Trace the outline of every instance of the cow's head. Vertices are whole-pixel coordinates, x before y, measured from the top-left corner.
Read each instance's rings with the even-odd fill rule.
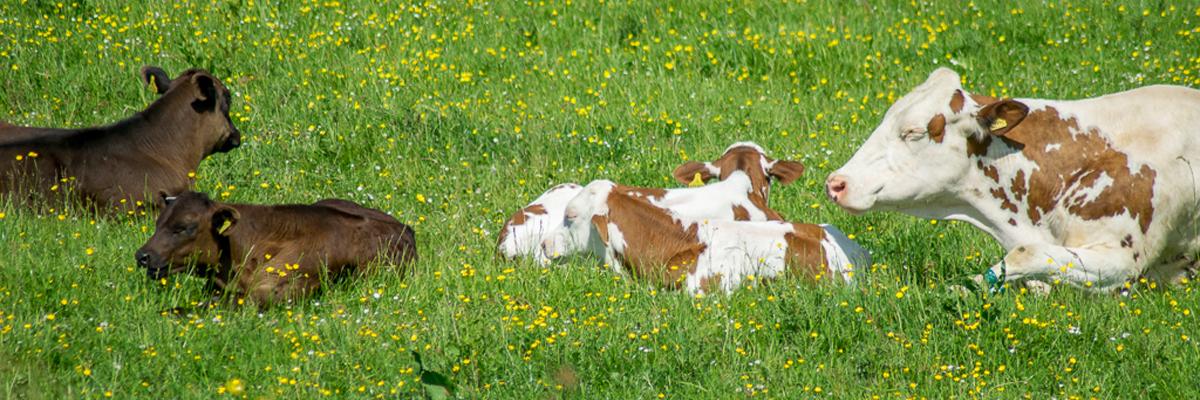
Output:
[[[996,101],[985,96],[971,95],[962,89],[959,76],[950,69],[939,68],[911,92],[898,100],[889,108],[880,124],[850,160],[827,178],[826,187],[828,196],[839,206],[853,214],[871,210],[897,210],[912,211],[923,206],[936,208],[951,196],[971,170],[971,157],[985,155],[992,136],[1003,136],[1028,114],[1028,106],[1012,100]]]
[[[763,149],[753,142],[738,142],[729,146],[721,157],[711,162],[688,161],[675,169],[672,175],[680,182],[686,184],[694,182],[697,178],[705,182],[715,179],[723,180],[736,171],[743,171],[748,175],[754,188],[760,195],[767,196],[771,179],[775,179],[784,184],[788,184],[799,178],[804,171],[804,166],[800,162],[788,160],[776,160],[768,157]]]
[[[189,69],[172,80],[163,69],[153,66],[146,66],[141,69],[140,74],[143,81],[154,89],[162,97],[155,103],[161,103],[179,113],[185,113],[186,120],[195,121],[192,128],[207,150],[206,155],[221,152],[227,152],[241,145],[241,135],[229,116],[231,101],[231,93],[218,79],[206,71],[199,69]]]
[[[607,245],[608,238],[605,219],[609,213],[608,198],[616,185],[610,180],[597,180],[588,184],[573,198],[569,201],[565,210],[563,224],[557,227],[542,243],[542,250],[545,256],[554,258],[581,250],[599,255]]]
[[[238,222],[239,213],[232,207],[212,201],[205,194],[194,192],[186,192],[175,197],[169,197],[164,194],[160,195],[165,206],[157,219],[154,233],[149,239],[135,254],[135,259],[151,279],[160,279],[172,274],[185,271],[195,265],[218,265],[220,261],[220,240],[226,240],[233,226]]]

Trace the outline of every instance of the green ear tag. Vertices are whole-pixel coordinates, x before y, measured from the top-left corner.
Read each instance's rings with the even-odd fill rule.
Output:
[[[232,223],[230,220],[225,220],[222,226],[219,228],[218,233],[222,235],[224,235],[227,230],[231,227]]]
[[[687,185],[690,187],[696,187],[703,186],[705,183],[700,172],[696,172],[694,176],[694,179]]]

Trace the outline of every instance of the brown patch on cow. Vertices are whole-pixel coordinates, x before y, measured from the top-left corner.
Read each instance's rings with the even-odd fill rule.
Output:
[[[592,216],[592,222],[599,232],[602,239],[608,244],[610,234],[607,227],[609,223],[617,225],[624,240],[624,250],[617,255],[618,260],[631,275],[648,281],[658,286],[675,289],[682,287],[687,275],[694,272],[699,255],[707,248],[698,240],[698,224],[682,227],[665,211],[635,198],[631,195],[613,191],[606,200],[609,210],[608,216]]]
[[[998,170],[995,166],[982,164],[982,160],[977,163],[979,168],[983,171],[984,175],[993,181],[997,183],[999,182],[999,175]]]
[[[951,111],[956,114],[960,112],[963,108],[965,101],[963,94],[961,90],[955,90],[953,95],[949,104]]]
[[[609,244],[609,239],[608,224],[609,222],[608,217],[600,215],[595,215],[591,217],[591,222],[597,231],[600,238],[605,244]]]
[[[1017,226],[1017,222],[1012,218],[1011,217],[1008,221],[1009,224],[1013,226]]]
[[[528,220],[529,216],[536,215],[543,215],[547,213],[545,207],[541,204],[533,204],[515,212],[510,218],[508,226],[513,226],[522,225]]]
[[[992,140],[991,136],[985,136],[981,139],[977,139],[974,135],[967,137],[967,150],[968,156],[977,157],[982,157],[987,155],[989,146],[991,145]]]
[[[793,223],[793,231],[785,234],[784,238],[787,244],[786,266],[789,272],[801,277],[814,278],[819,275],[825,274],[829,271],[826,256],[820,242],[825,236],[825,231],[819,225]]]
[[[1094,126],[1083,130],[1075,118],[1063,119],[1055,108],[1048,107],[1028,114],[1021,123],[1006,134],[1003,140],[1013,143],[1025,157],[1038,166],[1029,176],[1027,189],[1022,188],[1023,193],[1028,192],[1028,216],[1033,223],[1038,223],[1042,216],[1061,204],[1066,206],[1069,212],[1088,221],[1127,213],[1138,222],[1143,233],[1147,231],[1153,216],[1153,187],[1157,172],[1143,164],[1136,172],[1129,169],[1129,156],[1112,147]],[[1113,181],[1089,202],[1085,195],[1099,180],[1102,175],[1106,175]],[[1059,145],[1057,149],[1046,151],[1048,145]]]
[[[1016,213],[1019,211],[1017,205],[1011,202],[1004,189],[1000,187],[990,189],[990,192],[995,199],[1001,200],[1001,208]]]
[[[659,188],[650,188],[634,187],[621,185],[617,185],[614,189],[614,191],[638,197],[657,200],[663,198],[666,194],[666,190]]]
[[[702,278],[699,283],[699,289],[705,293],[711,293],[718,292],[721,288],[721,283],[723,279],[723,274],[718,273],[714,275]]]
[[[929,136],[934,142],[941,143],[944,138],[946,119],[944,115],[939,113],[930,120],[927,125],[927,131]]]
[[[1127,247],[1132,247],[1133,241],[1132,236],[1128,234],[1127,234],[1121,242],[1121,246],[1124,247],[1129,248]]]
[[[510,228],[514,226],[519,226],[525,224],[531,215],[543,215],[547,213],[545,207],[541,204],[534,204],[528,206],[513,213],[500,231],[497,241],[498,245],[504,243],[509,233]]]
[[[1013,178],[1010,183],[1011,190],[1017,202],[1023,201],[1028,192],[1028,188],[1026,183],[1025,172],[1024,170],[1018,170],[1017,174]]]
[[[1133,255],[1133,259],[1135,262],[1139,260],[1140,256],[1140,252],[1135,252]]]
[[[734,205],[732,208],[735,221],[750,221],[750,216],[748,210],[744,207],[740,205]]]
[[[729,149],[718,159],[710,163],[720,170],[719,180],[726,180],[734,171],[742,171],[748,176],[751,182],[752,190],[749,197],[753,204],[766,213],[768,220],[782,220],[782,216],[769,208],[767,199],[772,171],[764,170],[763,166],[776,161],[763,154],[756,148],[749,146],[737,146]],[[779,168],[785,172],[781,178],[781,183],[789,183],[800,176],[803,171],[803,166],[796,162],[781,160],[777,163],[791,163],[796,165],[791,168]]]

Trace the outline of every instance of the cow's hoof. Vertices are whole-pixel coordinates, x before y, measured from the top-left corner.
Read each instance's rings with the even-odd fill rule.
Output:
[[[1030,280],[1023,283],[1028,292],[1037,295],[1046,295],[1052,290],[1052,285],[1041,281]]]

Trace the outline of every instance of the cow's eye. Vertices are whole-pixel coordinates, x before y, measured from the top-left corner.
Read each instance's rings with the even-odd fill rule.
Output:
[[[922,139],[927,135],[927,131],[922,128],[910,128],[904,130],[901,135],[902,140],[909,141],[916,141]]]

